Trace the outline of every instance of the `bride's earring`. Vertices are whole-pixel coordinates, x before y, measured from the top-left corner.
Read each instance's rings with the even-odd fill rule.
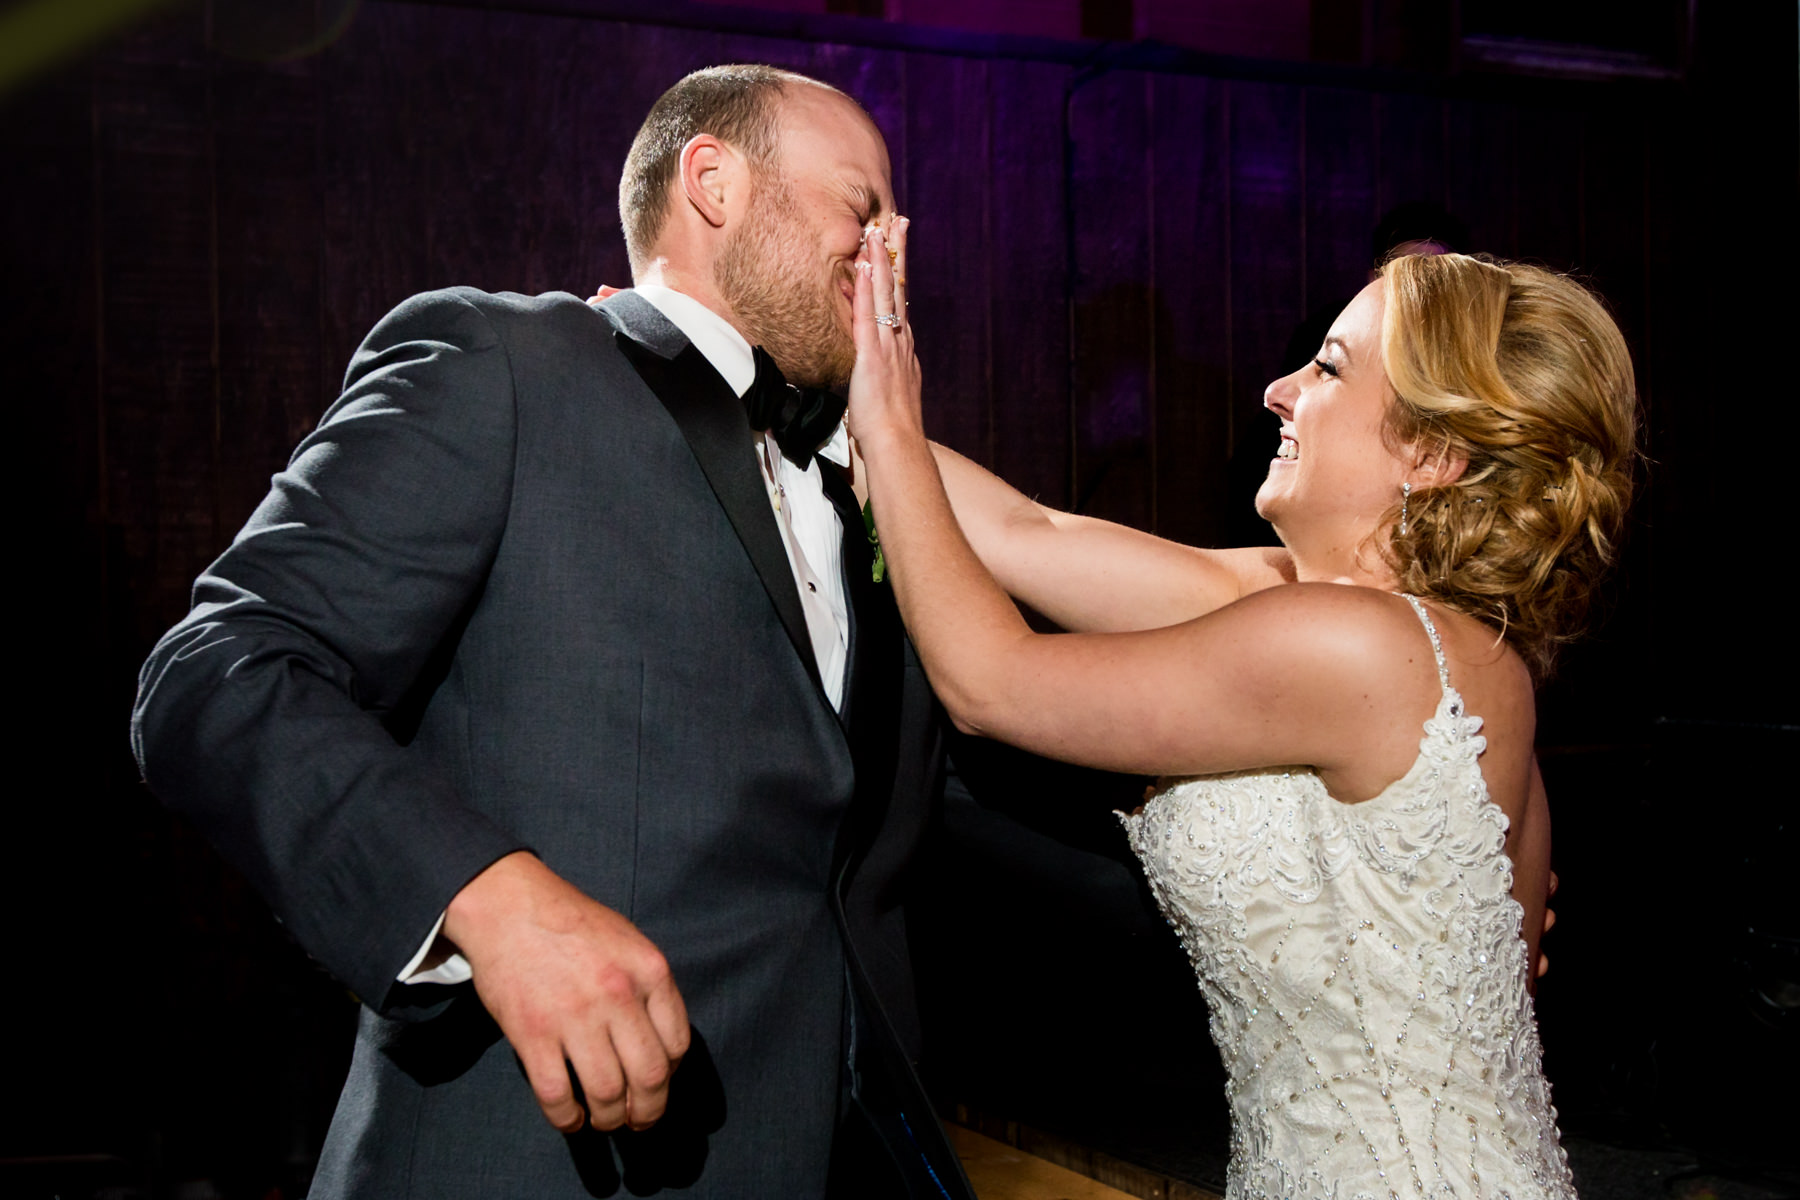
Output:
[[[1411,488],[1410,482],[1403,482],[1402,487],[1403,501],[1399,527],[1399,533],[1403,538],[1408,532],[1408,513]]]

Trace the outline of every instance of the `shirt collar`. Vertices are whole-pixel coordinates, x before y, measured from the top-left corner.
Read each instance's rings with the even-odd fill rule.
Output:
[[[723,318],[692,297],[662,285],[644,284],[633,289],[680,330],[740,398],[747,392],[756,378],[751,346],[739,332]]]
[[[642,283],[633,289],[681,331],[741,399],[756,378],[751,345],[731,324],[696,299],[663,285]],[[846,428],[841,422],[817,454],[843,467],[851,465]]]

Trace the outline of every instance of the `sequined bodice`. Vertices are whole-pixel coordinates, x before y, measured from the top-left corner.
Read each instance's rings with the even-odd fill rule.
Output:
[[[1125,826],[1157,898],[1187,951],[1211,1011],[1211,1028],[1228,1073],[1234,1127],[1227,1200],[1420,1197],[1574,1197],[1546,1082],[1527,978],[1527,953],[1504,845],[1508,819],[1490,800],[1477,761],[1487,742],[1449,682],[1437,633],[1422,605],[1408,596],[1425,625],[1437,657],[1442,694],[1410,771],[1373,799],[1356,805],[1337,802],[1312,770],[1269,770],[1161,781]]]

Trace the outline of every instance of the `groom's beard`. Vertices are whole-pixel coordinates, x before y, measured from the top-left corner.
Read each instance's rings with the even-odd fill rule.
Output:
[[[807,268],[819,255],[818,243],[794,218],[787,187],[779,175],[770,170],[759,179],[747,219],[723,249],[715,269],[715,285],[736,316],[744,333],[768,352],[790,382],[801,387],[840,389],[847,385],[855,359],[854,343],[842,323],[838,279]],[[850,279],[851,264],[844,263],[842,277]]]

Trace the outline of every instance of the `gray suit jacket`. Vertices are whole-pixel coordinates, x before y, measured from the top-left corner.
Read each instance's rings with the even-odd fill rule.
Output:
[[[315,1182],[314,1196],[541,1198],[674,1189],[714,1197],[821,1196],[840,1111],[865,1112],[911,1194],[959,1196],[967,1189],[906,1064],[916,1030],[900,903],[904,868],[922,834],[941,753],[931,697],[884,591],[871,583],[860,520],[841,480],[828,488],[843,515],[852,640],[841,719],[821,691],[798,599],[736,396],[670,322],[630,292],[597,309],[563,293],[528,298],[458,289],[411,298],[378,323],[354,358],[339,398],[228,550],[196,583],[193,612],[162,639],[143,670],[132,736],[145,778],[158,795],[193,819],[256,884],[298,940],[366,1001],[352,1068]],[[490,862],[523,846],[593,898],[628,915],[668,957],[694,1024],[695,1048],[676,1076],[669,1115],[647,1134],[561,1136],[544,1122],[514,1056],[470,989],[392,983],[447,900]]]

